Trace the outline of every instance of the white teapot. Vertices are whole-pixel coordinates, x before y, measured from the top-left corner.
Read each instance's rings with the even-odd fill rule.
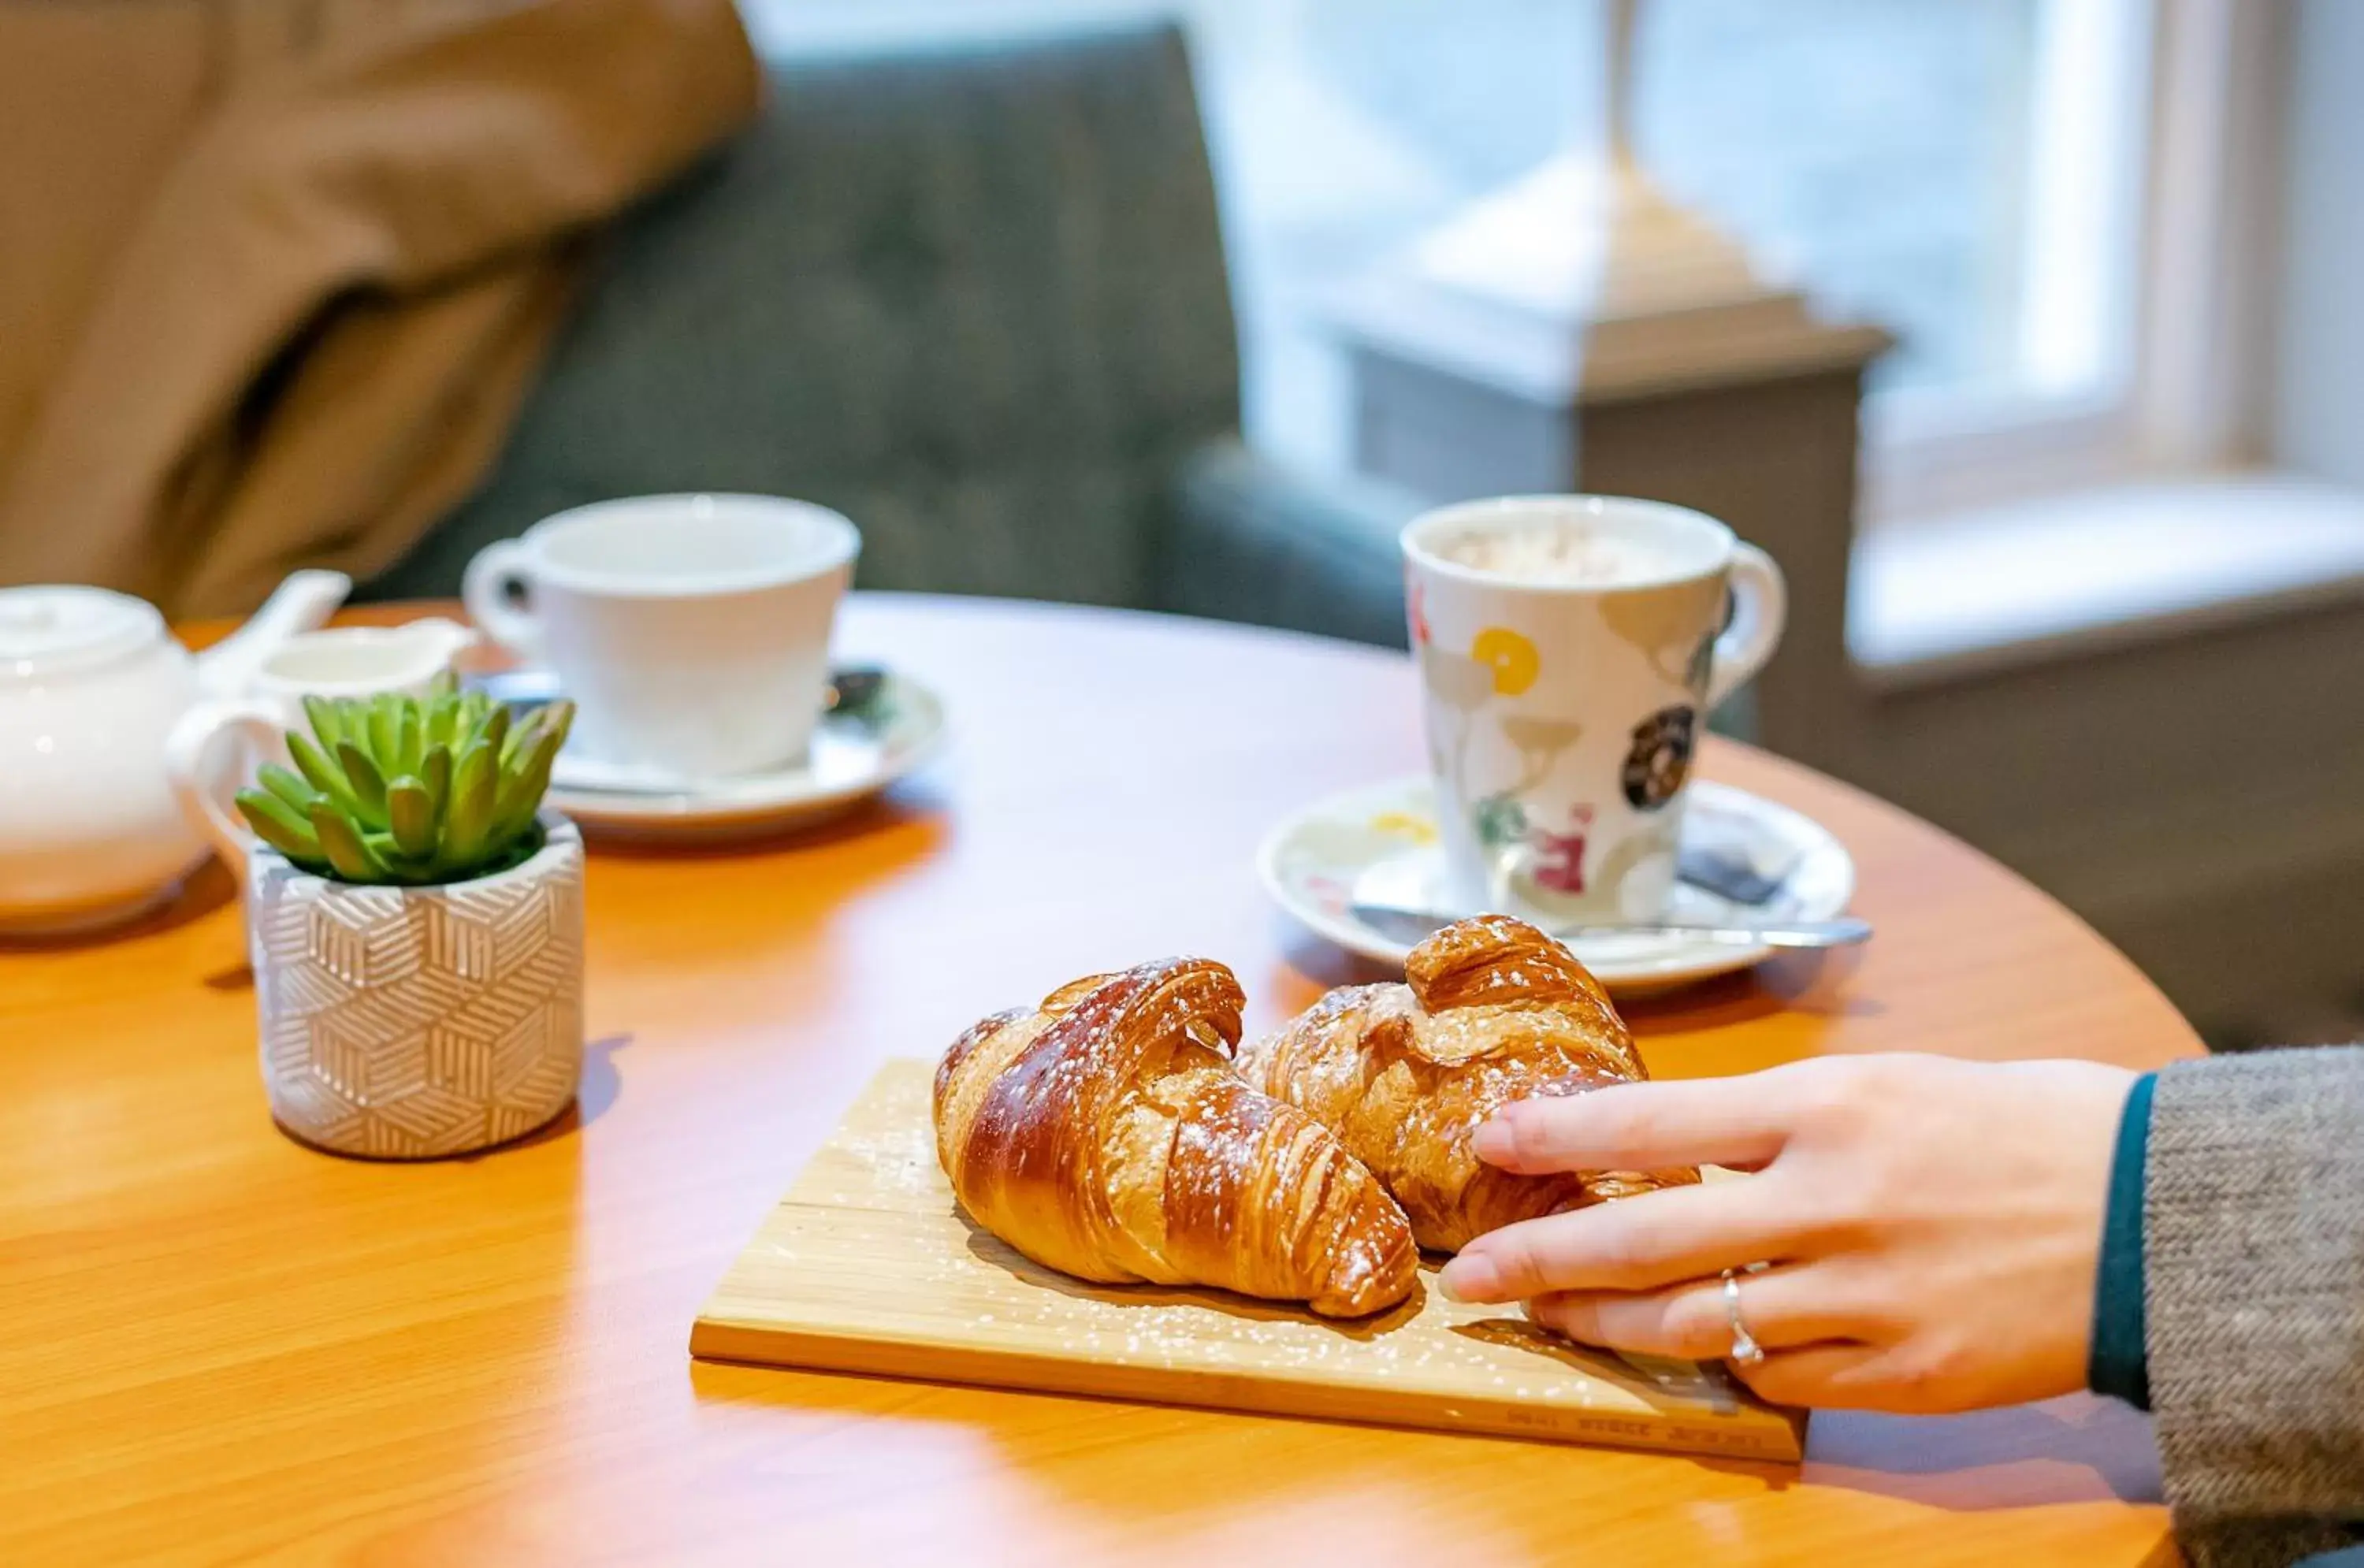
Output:
[[[207,851],[206,840],[185,817],[166,766],[167,740],[183,715],[203,698],[239,696],[282,643],[327,621],[351,589],[343,573],[306,570],[291,575],[245,626],[206,653],[195,656],[171,637],[156,607],[126,595],[82,585],[0,588],[0,933],[50,935],[96,929],[132,918],[170,895]]]

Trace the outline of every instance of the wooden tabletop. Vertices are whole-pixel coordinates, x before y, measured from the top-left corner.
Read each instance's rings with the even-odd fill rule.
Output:
[[[258,1081],[253,995],[227,876],[208,868],[169,915],[114,941],[0,951],[0,1561],[14,1562],[667,1563],[1401,1564],[2160,1562],[2166,1526],[2147,1422],[2085,1397],[1947,1420],[1817,1416],[1803,1470],[690,1362],[688,1325],[723,1269],[882,1057],[935,1052],[970,1020],[1077,975],[1188,950],[1232,962],[1267,1024],[1352,972],[1268,909],[1249,869],[1261,833],[1309,797],[1422,766],[1410,669],[1400,658],[1342,645],[1159,618],[978,602],[866,597],[849,606],[840,652],[887,660],[942,691],[956,730],[951,756],[881,806],[819,836],[745,853],[595,853],[589,873],[589,1057],[578,1115],[528,1144],[452,1164],[373,1165],[308,1152],[273,1129]],[[2052,901],[1957,841],[1848,788],[1746,748],[1714,743],[1705,771],[1814,814],[1851,845],[1878,940],[1855,962],[1784,963],[1631,1010],[1656,1073],[1734,1073],[1814,1052],[1923,1049],[1985,1058],[2072,1053],[2148,1066],[2200,1049],[2171,1007],[2123,958]]]

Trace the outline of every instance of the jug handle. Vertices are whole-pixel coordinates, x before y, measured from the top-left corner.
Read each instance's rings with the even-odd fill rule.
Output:
[[[196,658],[199,684],[207,696],[233,699],[243,695],[264,662],[291,637],[323,627],[350,595],[353,582],[345,573],[310,568],[291,573],[240,628]]]
[[[220,702],[201,702],[183,714],[166,739],[166,769],[184,818],[210,842],[227,867],[240,877],[258,840],[224,795],[225,782],[237,774],[218,765],[218,741],[232,736],[243,737],[257,751],[266,750],[283,733],[283,716],[277,705],[259,698]]]

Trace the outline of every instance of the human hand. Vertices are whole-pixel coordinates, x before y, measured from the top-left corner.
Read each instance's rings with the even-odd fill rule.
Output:
[[[1760,1363],[1734,1369],[1757,1393],[1777,1403],[1931,1413],[2021,1402],[2084,1387],[2101,1240],[2118,1123],[2136,1074],[2089,1062],[1976,1064],[1931,1055],[1818,1058],[1742,1077],[1619,1085],[1509,1105],[1476,1134],[1479,1156],[1508,1170],[1535,1173],[1715,1163],[1754,1173],[1743,1179],[1667,1188],[1506,1227],[1476,1240],[1444,1268],[1439,1285],[1456,1300],[1527,1303],[1531,1317],[1584,1343],[1697,1360],[1727,1357],[1734,1344],[1721,1273],[1761,1262],[1769,1269],[1739,1276],[1741,1319],[1766,1353]]]

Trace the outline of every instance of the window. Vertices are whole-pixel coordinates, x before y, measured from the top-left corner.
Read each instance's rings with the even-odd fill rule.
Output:
[[[2162,161],[2221,159],[2225,110],[2242,69],[2236,0],[1642,0],[1632,86],[1634,145],[1657,183],[1742,240],[1767,268],[1836,312],[1889,326],[1901,344],[1875,371],[1867,417],[1868,514],[1910,515],[2214,457],[2226,446],[2238,411],[2203,406],[2214,370],[2197,341],[2223,324],[2205,298],[2227,272],[2211,198],[2150,201]],[[1555,159],[1597,150],[1605,117],[1607,0],[744,0],[761,38],[784,48],[817,37],[938,36],[1175,11],[1190,24],[1232,249],[1253,437],[1317,467],[1344,462],[1348,388],[1323,313],[1353,277]]]
[[[1638,135],[1645,161],[1676,196],[1714,217],[1838,311],[1876,319],[1899,334],[1900,345],[1872,373],[1878,393],[1985,398],[2103,396],[2123,375],[2131,292],[2114,286],[2127,272],[2139,182],[2129,161],[2139,106],[2141,6],[2113,0],[1792,0],[1775,7],[1737,0],[1656,0],[1642,60]]]

